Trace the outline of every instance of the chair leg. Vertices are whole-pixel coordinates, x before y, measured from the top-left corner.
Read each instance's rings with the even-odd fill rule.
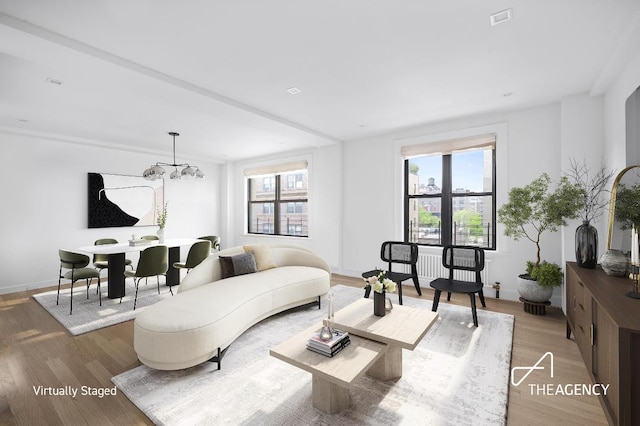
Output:
[[[90,282],[93,280],[88,278],[86,280],[86,298],[88,301],[89,297],[89,292]]]
[[[470,298],[470,301],[472,312],[474,326],[478,327],[477,313],[476,308],[475,293],[471,293],[469,294]]]
[[[398,290],[399,302],[400,305],[403,305],[402,291],[402,287],[401,283],[398,283],[397,286]]]
[[[450,302],[451,296],[451,292],[447,292],[447,302]]]
[[[366,288],[365,286],[364,298],[369,298],[371,291],[371,286],[367,286]]]
[[[57,295],[56,304],[57,306],[59,303],[59,296],[61,284],[61,280],[62,276],[61,271],[62,273],[62,267],[60,268],[59,279]]]
[[[160,289],[159,280],[159,276],[156,276],[157,280],[157,286],[158,294],[160,294]]]
[[[136,290],[135,292],[134,305],[134,311],[136,308],[137,300],[137,296],[138,292],[139,284],[140,279],[136,280],[134,277],[134,282]]]
[[[478,293],[482,306],[482,307],[486,307],[485,299],[484,296],[482,288]]]
[[[417,267],[414,265],[412,265],[412,277],[414,284],[414,285],[419,296],[422,296],[421,287],[420,289],[419,281],[417,273]]]
[[[98,281],[97,288],[99,296],[99,305],[102,306],[101,297],[101,279],[99,276]]]
[[[439,301],[441,295],[441,291],[439,290],[435,290],[434,294],[434,298],[432,306],[432,311],[435,312],[436,312],[438,307]]]
[[[73,287],[74,283],[73,280],[71,284],[70,301],[70,315],[72,315],[72,311],[73,297]]]

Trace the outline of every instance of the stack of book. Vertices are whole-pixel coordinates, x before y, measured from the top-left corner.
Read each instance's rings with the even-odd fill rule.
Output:
[[[129,240],[129,245],[133,247],[143,245],[151,244],[152,242],[151,240],[141,239],[136,239],[134,240]]]
[[[333,329],[333,334],[331,340],[324,340],[319,337],[318,333],[314,334],[308,341],[307,345],[307,349],[328,357],[332,357],[342,350],[342,349],[350,344],[350,339],[348,333],[340,330]]]

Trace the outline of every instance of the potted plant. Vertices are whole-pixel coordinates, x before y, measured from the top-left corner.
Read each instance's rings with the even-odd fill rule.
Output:
[[[505,225],[504,235],[512,237],[516,242],[521,238],[525,238],[536,244],[536,260],[527,262],[526,273],[519,276],[518,285],[518,290],[522,298],[531,302],[545,302],[550,299],[554,287],[561,286],[563,281],[563,274],[561,269],[557,264],[541,261],[541,252],[540,241],[542,234],[546,231],[552,232],[557,231],[558,227],[566,225],[566,219],[577,217],[579,211],[583,206],[584,194],[580,187],[571,183],[567,177],[562,177],[554,189],[550,189],[551,180],[548,174],[544,173],[524,187],[515,187],[510,189],[508,200],[498,211],[498,221]]]
[[[575,236],[575,248],[576,262],[579,267],[594,269],[597,265],[598,245],[598,235],[597,230],[591,223],[601,216],[604,209],[609,203],[608,197],[603,197],[604,193],[608,192],[606,188],[615,173],[609,170],[603,164],[594,174],[589,168],[584,161],[580,164],[574,159],[570,159],[570,166],[566,174],[571,182],[578,186],[583,192],[584,202],[582,207],[579,212],[579,216],[582,220],[582,224],[576,229]]]
[[[157,231],[157,235],[160,243],[164,243],[164,229],[166,225],[167,217],[168,213],[167,208],[168,202],[165,202],[162,210],[161,212],[158,208],[157,215],[157,225],[159,226],[159,230]]]

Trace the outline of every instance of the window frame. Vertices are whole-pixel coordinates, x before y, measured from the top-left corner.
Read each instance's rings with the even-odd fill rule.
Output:
[[[293,189],[297,189],[295,183],[293,188],[288,188],[288,179],[283,179],[283,175],[291,176],[291,172],[283,171],[271,175],[262,177],[262,185],[264,190],[264,183],[266,179],[273,177],[275,181],[275,187],[272,198],[251,201],[252,187],[252,180],[258,178],[257,176],[247,176],[247,195],[246,199],[247,203],[247,234],[256,235],[281,236],[288,237],[305,238],[309,238],[309,187],[307,184],[306,197],[291,198],[290,196],[283,197],[282,192]],[[281,221],[281,212],[287,212],[289,203],[294,204],[294,212],[289,214],[298,214],[295,207],[299,202],[300,206],[307,204],[307,234],[303,235],[295,233],[291,234],[288,229],[284,229],[286,225],[282,226]],[[273,211],[262,215],[268,215],[273,218],[273,233],[265,232],[252,231],[251,223],[252,219],[253,205],[263,205],[266,204],[273,204]],[[303,172],[295,172],[295,176],[302,175],[301,183],[304,181],[304,173],[307,173],[307,183],[309,180],[309,170],[307,169]],[[294,182],[299,181],[295,177]],[[304,214],[301,210],[300,214]]]
[[[452,164],[452,155],[463,150],[459,149],[446,153],[441,153],[442,159],[442,187],[439,194],[410,194],[409,178],[410,170],[409,164],[412,158],[404,158],[403,169],[403,205],[404,209],[403,220],[403,237],[405,242],[409,242],[411,234],[409,224],[411,216],[411,200],[418,199],[440,198],[441,207],[440,239],[438,244],[416,242],[419,246],[430,247],[442,247],[453,244],[453,198],[481,197],[491,196],[492,221],[490,232],[491,245],[481,248],[491,251],[497,251],[497,234],[496,230],[497,224],[497,209],[496,148],[495,143],[491,149],[491,157],[492,187],[491,192],[472,192],[456,193],[453,187]]]

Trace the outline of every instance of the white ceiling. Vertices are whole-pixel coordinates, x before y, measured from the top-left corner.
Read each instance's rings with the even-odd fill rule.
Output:
[[[171,151],[170,130],[182,133],[176,142],[179,159],[204,158],[214,161],[230,161],[390,132],[401,128],[466,115],[553,102],[574,93],[603,93],[615,68],[623,64],[626,50],[640,48],[640,0],[350,0],[346,1],[264,0],[127,0],[0,0],[0,126],[6,131],[35,133],[150,152]],[[491,27],[489,15],[511,7],[513,20]],[[293,96],[285,90],[295,86],[303,92]],[[62,85],[47,83],[48,77],[62,81]]]

